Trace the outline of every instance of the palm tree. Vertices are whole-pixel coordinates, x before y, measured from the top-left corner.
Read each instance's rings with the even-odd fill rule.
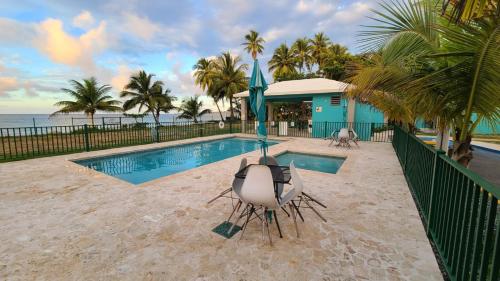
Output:
[[[319,32],[314,35],[314,38],[310,39],[311,47],[311,54],[314,60],[318,65],[318,70],[320,71],[322,67],[323,63],[324,56],[328,46],[330,44],[330,40],[323,32]]]
[[[124,88],[120,95],[122,97],[130,97],[123,105],[123,110],[126,111],[139,106],[138,111],[140,112],[145,107],[147,112],[153,113],[153,117],[156,124],[159,124],[159,115],[154,114],[160,103],[165,102],[165,98],[162,94],[162,90],[163,82],[159,81],[153,81],[154,74],[148,74],[142,70],[136,74],[132,75],[128,84]]]
[[[273,77],[276,81],[277,78],[297,73],[296,67],[297,65],[297,59],[291,51],[286,44],[282,43],[275,51],[271,59],[268,63],[270,73],[273,72]]]
[[[98,110],[103,111],[115,112],[122,111],[121,107],[117,106],[121,103],[117,100],[114,100],[112,96],[108,95],[112,87],[108,85],[99,86],[97,80],[93,77],[88,79],[84,79],[82,83],[75,80],[71,80],[68,82],[72,85],[73,89],[62,88],[62,91],[72,96],[76,100],[72,101],[60,101],[54,104],[63,108],[51,114],[52,115],[63,113],[84,112],[90,120],[93,127],[94,125],[94,115]]]
[[[197,62],[193,67],[194,72],[195,84],[199,86],[203,91],[207,90],[207,95],[213,99],[219,113],[221,120],[224,120],[219,106],[218,102],[224,99],[224,93],[216,92],[212,86],[215,73],[214,62],[205,58],[200,58]]]
[[[163,90],[161,86],[160,87],[159,91],[161,96],[158,97],[153,109],[152,114],[155,115],[155,120],[160,120],[160,113],[162,112],[167,113],[171,111],[172,110],[177,109],[177,107],[173,105],[173,102],[177,100],[177,97],[170,94],[171,90],[167,88],[163,93]]]
[[[412,1],[395,4],[393,2],[381,3],[381,9],[375,13],[381,16],[380,25],[361,34],[363,46],[369,48],[377,48],[381,50],[376,56],[375,63],[360,69],[351,81],[357,86],[353,91],[357,95],[370,95],[374,97],[377,93],[384,92],[401,97],[404,101],[401,105],[412,111],[414,115],[429,120],[439,120],[438,128],[442,130],[450,126],[456,129],[452,157],[466,167],[471,159],[470,143],[472,132],[479,122],[484,119],[492,123],[500,117],[500,91],[498,83],[500,79],[500,50],[497,46],[500,39],[498,19],[480,19],[467,24],[447,25],[438,25],[439,18],[435,11],[433,1]],[[475,113],[477,118],[474,122],[472,117]]]
[[[259,37],[259,33],[253,30],[250,30],[248,34],[245,35],[245,42],[241,44],[246,47],[244,48],[252,57],[255,61],[257,54],[262,54],[262,53],[264,49],[263,45],[266,41],[261,37]]]
[[[311,54],[312,50],[312,48],[310,44],[308,39],[304,37],[305,38],[300,38],[295,41],[291,48],[292,53],[293,53],[296,58],[297,64],[301,73],[303,73],[304,65],[310,72],[310,68],[312,61],[313,63],[313,58]]]
[[[203,105],[202,101],[198,101],[199,96],[195,96],[190,98],[186,99],[183,100],[181,105],[178,110],[182,113],[178,116],[178,118],[185,119],[193,119],[194,123],[198,123],[198,119],[196,118],[199,118],[203,115],[208,113],[212,113],[210,109],[203,109],[202,111]]]
[[[477,19],[483,17],[494,16],[498,17],[500,14],[500,5],[498,1],[492,0],[453,0],[455,1],[447,0],[442,0],[442,14],[447,14],[448,10],[449,11],[448,15],[451,21],[453,21],[456,23],[461,22],[465,22],[473,19]],[[449,8],[451,3],[451,10]]]
[[[248,64],[241,64],[241,58],[238,56],[232,56],[229,52],[225,52],[218,57],[215,63],[215,73],[213,79],[212,92],[220,96],[222,95],[229,100],[230,106],[230,116],[232,121],[234,116],[233,103],[233,95],[239,92],[246,90],[248,87],[248,82],[244,71],[248,69]]]

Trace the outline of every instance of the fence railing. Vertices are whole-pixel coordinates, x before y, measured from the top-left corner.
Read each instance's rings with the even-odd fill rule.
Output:
[[[111,124],[90,126],[86,125],[35,127],[11,128],[0,128],[0,162],[2,162],[47,156],[88,151],[118,147],[176,140],[198,137],[239,132],[241,127],[240,123],[230,123],[221,128],[215,123],[174,122],[176,123],[162,123],[158,126],[153,123],[119,124]]]
[[[500,197],[500,187],[495,186],[451,159],[442,151],[437,151],[400,127],[394,127],[393,145],[402,167],[407,181],[422,216],[423,223],[429,237],[433,242],[451,280],[483,280],[496,281],[500,280],[500,209],[498,205]]]
[[[294,121],[267,121],[266,126],[268,135],[295,137],[316,138],[328,138],[332,133],[341,129],[342,128],[349,128],[353,129],[362,141],[389,142],[392,140],[393,130],[391,126],[386,123],[369,123],[347,122],[324,122]],[[241,126],[241,132],[243,133],[256,134],[257,122],[255,121],[242,121]]]
[[[231,133],[237,133],[256,134],[256,125],[255,121],[235,121],[226,123],[224,127],[220,128],[217,122],[196,123],[192,122],[177,122],[173,123],[163,122],[158,125],[154,123],[114,124],[96,125],[92,126],[86,125],[35,127],[11,128],[0,128],[0,162],[87,151],[97,150],[117,147],[152,143]],[[269,136],[281,136],[319,138],[327,138],[333,132],[341,128],[351,128],[355,130],[362,141],[375,141],[390,142],[394,129],[386,124],[376,123],[321,122],[295,121],[297,122],[266,122]]]

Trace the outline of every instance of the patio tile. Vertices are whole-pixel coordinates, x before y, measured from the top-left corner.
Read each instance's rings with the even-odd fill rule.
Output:
[[[287,150],[343,156],[348,157],[336,175],[304,170],[299,170],[308,192],[323,201],[329,208],[321,211],[329,222],[323,223],[309,210],[304,211],[305,223],[300,221],[301,238],[296,238],[292,221],[282,212],[278,214],[284,235],[280,240],[274,225],[272,229],[274,246],[261,239],[260,223],[250,223],[243,239],[239,241],[239,234],[228,240],[210,230],[225,220],[231,211],[231,202],[222,198],[208,207],[205,202],[229,186],[242,155],[135,186],[123,181],[79,166],[67,160],[167,145],[157,144],[37,159],[0,164],[0,280],[278,280],[442,280],[441,274],[391,144],[384,143],[361,143],[361,149],[345,150],[328,147],[325,140],[295,138],[269,148],[269,154],[275,154]],[[257,161],[260,154],[256,151],[244,155],[251,163]],[[174,143],[190,142],[195,140],[185,140]]]

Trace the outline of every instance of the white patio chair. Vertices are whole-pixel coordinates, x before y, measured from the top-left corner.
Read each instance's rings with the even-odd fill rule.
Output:
[[[349,140],[350,136],[349,135],[349,130],[346,128],[341,128],[339,132],[336,146],[344,146],[349,148],[350,147]]]
[[[273,179],[269,167],[262,165],[254,165],[249,167],[244,182],[238,195],[239,195],[240,199],[246,206],[233,226],[238,224],[239,219],[246,216],[246,220],[242,227],[242,232],[240,239],[242,238],[250,220],[254,215],[262,220],[262,234],[264,237],[264,228],[266,228],[271,246],[272,242],[268,219],[266,213],[268,210],[273,211],[275,216],[276,216],[275,210],[280,208],[275,196]],[[263,208],[262,216],[257,213],[259,208]],[[232,230],[232,226],[228,232],[229,234]]]
[[[222,197],[227,197],[233,199],[235,198],[231,195],[232,196],[227,196],[226,194],[231,192],[235,189],[241,189],[244,179],[234,177],[231,187],[223,191],[218,195],[206,203],[209,204]],[[239,168],[237,172],[241,171],[241,170],[247,166],[247,159],[242,157]]]

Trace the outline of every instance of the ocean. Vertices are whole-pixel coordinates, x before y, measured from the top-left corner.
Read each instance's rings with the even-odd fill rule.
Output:
[[[84,114],[75,114],[59,115],[51,117],[49,114],[0,114],[0,128],[38,127],[53,126],[65,126],[91,124]],[[134,119],[130,117],[126,117],[120,114],[96,114],[94,117],[94,122],[96,125],[109,124],[120,124],[118,123],[126,124],[140,122],[144,122],[153,123],[154,121],[153,116],[149,115],[143,118]],[[160,114],[160,122],[175,122],[188,121],[186,120],[181,120],[176,118],[179,114]],[[219,112],[211,112],[213,113],[202,116],[202,121],[207,121],[220,120]]]

